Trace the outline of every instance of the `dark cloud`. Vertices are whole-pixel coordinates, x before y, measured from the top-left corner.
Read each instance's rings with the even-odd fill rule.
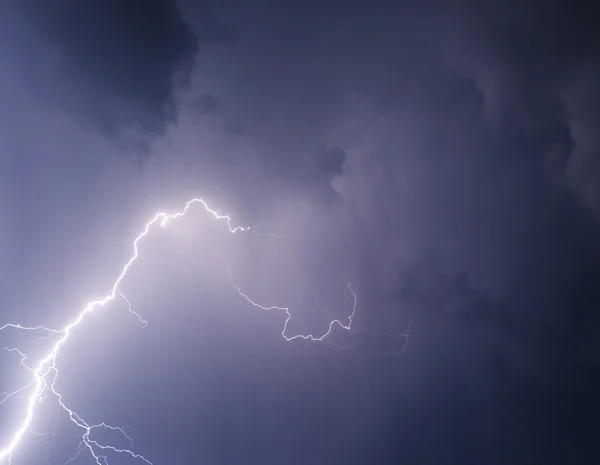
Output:
[[[170,0],[136,1],[132,2],[106,1],[81,2],[69,0],[48,3],[35,0],[13,2],[17,16],[11,19],[30,26],[30,36],[23,27],[20,37],[8,36],[25,81],[40,98],[62,108],[74,117],[88,121],[109,137],[116,138],[128,129],[151,135],[164,133],[166,124],[176,121],[176,112],[173,92],[177,84],[186,82],[197,47],[197,40],[182,16],[175,2]],[[24,44],[18,39],[26,39]]]
[[[570,2],[545,2],[539,5],[532,2],[518,3],[512,2],[490,3],[460,16],[459,24],[464,27],[455,33],[456,43],[451,55],[463,70],[475,76],[479,87],[485,96],[487,113],[497,119],[505,130],[520,131],[535,139],[546,147],[539,147],[537,157],[547,157],[554,170],[553,175],[560,175],[587,204],[598,210],[599,205],[595,187],[598,183],[598,150],[594,129],[598,123],[597,107],[598,97],[596,90],[600,77],[596,63],[600,54],[600,42],[597,36],[592,3],[584,1]]]
[[[330,176],[333,176],[341,174],[346,155],[343,150],[339,147],[333,147],[324,154],[319,160],[322,168],[325,173]]]
[[[217,99],[213,95],[209,94],[203,94],[198,97],[194,103],[194,107],[199,114],[204,115],[214,115],[219,108],[219,103]]]

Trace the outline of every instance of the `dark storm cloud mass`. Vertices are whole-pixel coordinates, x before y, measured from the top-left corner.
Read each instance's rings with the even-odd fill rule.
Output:
[[[178,84],[185,84],[198,46],[195,37],[182,17],[176,3],[170,0],[130,1],[92,1],[82,2],[70,0],[51,2],[27,0],[14,2],[14,9],[31,31],[31,35],[8,36],[21,67],[24,80],[36,94],[79,119],[88,121],[109,137],[116,138],[126,129],[133,129],[147,135],[163,134],[166,124],[175,122],[176,112],[173,93]]]
[[[565,179],[586,202],[596,208],[597,162],[598,155],[593,129],[598,122],[597,109],[598,96],[596,90],[599,78],[597,63],[600,51],[591,2],[546,2],[540,5],[509,2],[504,6],[485,8],[462,21],[464,29],[455,52],[465,69],[478,76],[479,86],[486,98],[488,114],[500,119],[499,124],[521,131],[547,146],[545,155],[551,159],[553,169],[562,171]]]

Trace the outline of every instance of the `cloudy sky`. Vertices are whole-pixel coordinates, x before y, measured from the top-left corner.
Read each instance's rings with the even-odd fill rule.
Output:
[[[155,211],[181,209],[189,198],[200,196],[238,223],[279,237],[232,234],[196,206],[186,217],[152,230],[120,289],[148,325],[143,327],[121,298],[84,321],[59,353],[55,385],[65,403],[88,422],[125,426],[136,450],[154,464],[442,464],[539,465],[599,463],[600,363],[600,222],[600,46],[593,6],[583,1],[509,1],[337,2],[154,0],[5,0],[0,8],[0,322],[61,328],[91,299],[106,295],[132,251],[132,241]],[[13,458],[13,464],[63,464],[77,453],[82,434],[50,395],[42,401]],[[332,317],[346,322],[354,303],[345,286],[350,282],[356,294],[356,313],[350,335],[337,328],[327,343],[283,340],[284,313],[253,308],[232,288],[228,272],[242,290],[262,304],[290,307],[289,334],[324,334]],[[0,345],[27,353],[32,364],[52,348],[52,335],[7,329],[0,332]],[[0,353],[0,392],[16,390],[31,379],[14,351]],[[27,397],[16,397],[0,405],[0,448],[7,446],[27,407]],[[95,441],[130,447],[119,433],[97,430]],[[144,462],[108,451],[107,463],[124,465]],[[94,464],[89,451],[83,451],[71,464]]]

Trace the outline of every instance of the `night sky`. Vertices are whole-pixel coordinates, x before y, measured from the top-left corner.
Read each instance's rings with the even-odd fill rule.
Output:
[[[255,0],[4,0],[0,8],[0,323],[63,328],[92,299],[106,296],[132,252],[133,240],[156,211],[180,211],[189,199],[200,196],[238,224],[280,237],[234,234],[196,205],[185,217],[152,229],[120,289],[147,324],[142,326],[121,298],[86,318],[59,352],[55,385],[65,403],[87,422],[125,427],[135,450],[156,465],[591,465],[600,463],[600,26],[594,2],[546,0],[300,1]],[[78,452],[82,435],[50,392],[36,407],[31,425],[12,455],[12,465],[62,465]],[[324,334],[333,317],[347,323],[353,302],[347,284],[356,292],[356,313],[349,333],[337,327],[326,343],[283,339],[284,312],[255,309],[232,287],[229,274],[242,291],[262,304],[290,307],[289,334]],[[20,349],[34,366],[51,348],[57,335],[6,328],[0,332],[0,347]],[[26,412],[28,390],[0,405],[0,448],[6,448]],[[0,351],[0,392],[14,392],[32,379],[16,352]],[[93,440],[121,449],[131,447],[119,431],[95,430]],[[141,459],[107,450],[99,465],[145,464]],[[94,465],[93,456],[85,449],[70,465]]]

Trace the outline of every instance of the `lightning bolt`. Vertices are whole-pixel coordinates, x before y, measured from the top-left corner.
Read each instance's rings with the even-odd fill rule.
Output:
[[[180,212],[172,213],[159,212],[147,223],[141,233],[133,240],[133,253],[122,268],[109,293],[99,299],[90,301],[79,311],[71,322],[59,329],[49,328],[45,326],[25,326],[18,324],[6,324],[0,327],[0,331],[13,330],[32,332],[43,332],[58,338],[44,356],[34,365],[27,364],[28,356],[17,348],[4,348],[2,350],[17,354],[21,364],[30,374],[29,382],[15,391],[0,393],[0,405],[18,397],[26,397],[26,409],[10,434],[8,443],[0,449],[0,463],[11,463],[12,454],[21,444],[26,433],[37,434],[31,429],[37,406],[49,395],[55,396],[59,406],[67,415],[72,423],[83,432],[77,453],[65,463],[70,464],[87,450],[97,465],[108,465],[107,454],[122,454],[149,465],[153,465],[146,457],[133,451],[133,441],[125,432],[123,427],[112,426],[105,423],[90,424],[69,407],[55,387],[55,383],[59,373],[56,363],[58,355],[65,346],[72,334],[88,315],[104,307],[117,298],[123,299],[127,305],[129,312],[137,318],[142,325],[146,326],[148,322],[132,309],[131,303],[121,291],[119,287],[139,255],[139,245],[144,238],[149,235],[152,227],[157,224],[164,227],[169,221],[185,216],[192,206],[198,204],[216,220],[224,222],[231,234],[248,231],[260,236],[279,237],[275,235],[260,233],[247,226],[233,226],[231,217],[220,213],[210,207],[206,201],[200,198],[195,198],[188,201]],[[347,286],[346,291],[353,299],[352,311],[345,325],[340,319],[332,319],[326,332],[318,336],[300,334],[288,335],[288,324],[292,317],[289,307],[274,305],[268,306],[257,303],[252,299],[235,284],[229,266],[227,268],[231,284],[241,297],[253,306],[262,310],[284,312],[286,316],[281,334],[287,342],[299,339],[314,341],[326,341],[336,327],[352,332],[352,322],[356,311],[357,297],[351,285]],[[118,434],[128,441],[129,447],[121,448],[106,444],[95,438],[94,433],[103,430],[108,430]]]

